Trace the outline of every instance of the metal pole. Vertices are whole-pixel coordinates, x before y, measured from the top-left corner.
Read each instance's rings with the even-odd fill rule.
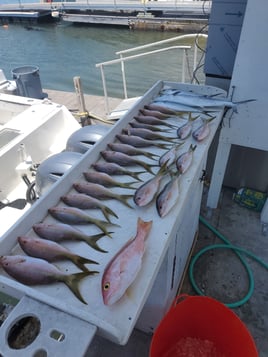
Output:
[[[126,100],[128,97],[127,90],[126,81],[125,70],[123,56],[121,53],[120,56],[121,60],[122,58],[121,65],[122,78],[123,84],[124,96]]]
[[[106,83],[105,78],[103,65],[100,65],[101,74],[103,86],[105,101],[106,114],[108,115],[110,111],[109,108],[108,96],[107,91]]]

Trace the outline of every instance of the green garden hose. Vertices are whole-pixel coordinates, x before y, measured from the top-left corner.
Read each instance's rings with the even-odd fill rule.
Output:
[[[199,221],[203,224],[226,244],[216,244],[210,245],[200,250],[193,258],[190,263],[189,270],[189,275],[190,281],[193,287],[197,294],[202,295],[206,295],[200,289],[195,281],[194,276],[194,267],[197,260],[205,253],[210,250],[217,249],[230,249],[235,252],[237,256],[241,262],[244,266],[248,275],[249,282],[249,286],[247,294],[240,300],[232,303],[226,303],[225,305],[230,308],[235,308],[240,306],[244,304],[249,300],[253,293],[254,289],[254,277],[252,271],[250,267],[242,255],[246,255],[256,261],[261,265],[268,270],[268,265],[259,258],[250,252],[245,249],[231,244],[229,240],[228,240],[219,232],[213,227],[201,216],[199,216]]]

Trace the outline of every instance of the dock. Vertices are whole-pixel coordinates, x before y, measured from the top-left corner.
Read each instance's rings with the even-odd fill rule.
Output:
[[[48,99],[55,103],[65,106],[79,121],[83,120],[83,117],[90,118],[94,123],[94,117],[98,122],[98,118],[105,121],[107,120],[118,119],[135,103],[138,98],[134,98],[126,99],[110,97],[108,98],[110,110],[108,114],[106,110],[105,100],[104,96],[91,95],[87,94],[83,94],[84,101],[86,110],[86,113],[81,112],[80,104],[80,100],[75,92],[67,92],[48,89],[44,89],[44,93],[48,94]]]
[[[102,2],[94,1],[81,1],[74,2],[65,1],[59,2],[49,1],[31,4],[19,2],[19,5],[0,5],[0,22],[4,23],[11,22],[25,21],[34,22],[42,22],[61,21],[74,24],[93,25],[123,26],[132,29],[137,29],[170,30],[181,31],[191,29],[197,30],[206,24],[208,20],[210,12],[210,2],[194,1],[178,1],[174,0],[160,1],[118,0],[107,0]]]

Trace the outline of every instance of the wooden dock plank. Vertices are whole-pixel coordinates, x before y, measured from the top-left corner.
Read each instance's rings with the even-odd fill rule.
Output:
[[[66,108],[72,112],[79,112],[79,102],[77,96],[75,92],[70,92],[60,91],[48,89],[43,89],[44,93],[47,93],[49,99],[54,102],[62,105],[66,106]],[[84,94],[85,106],[88,112],[105,119],[107,118],[109,113],[106,113],[105,99],[104,96],[101,96]],[[123,102],[121,98],[115,98],[109,97],[109,108],[111,112],[112,111]]]

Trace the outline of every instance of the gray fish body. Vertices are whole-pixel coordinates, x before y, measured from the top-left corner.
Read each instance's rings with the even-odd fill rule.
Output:
[[[140,112],[144,115],[152,116],[155,117],[159,119],[166,119],[170,117],[170,115],[157,110],[151,110],[144,108],[145,109],[140,109]]]
[[[172,96],[172,94],[160,96],[155,100],[160,100],[166,102],[173,102],[187,106],[191,107],[195,107],[203,110],[210,109],[222,108],[223,107],[232,108],[236,110],[237,104],[248,103],[254,100],[248,100],[237,102],[236,103],[226,99],[227,98],[223,98],[204,95],[200,95],[192,93],[182,92],[178,93]]]
[[[137,156],[141,155],[149,158],[154,159],[155,155],[156,156],[158,155],[145,151],[141,150],[133,146],[127,144],[121,143],[109,143],[108,146],[111,150],[118,152],[120,152],[126,154],[130,156]]]
[[[146,104],[145,108],[151,110],[161,112],[165,114],[167,114],[173,116],[181,115],[183,113],[177,112],[164,106],[155,104],[153,103],[151,103],[147,105]]]
[[[84,278],[88,276],[98,272],[90,272],[90,271],[67,275],[67,274],[62,272],[52,264],[42,259],[20,255],[13,256],[4,256],[0,257],[0,264],[7,273],[15,279],[20,282],[26,285],[31,285],[48,284],[57,282],[61,282],[65,283],[78,299],[85,304],[86,304],[79,291],[78,286],[79,282]]]
[[[138,122],[137,120],[133,120],[128,124],[133,128],[140,128],[150,130],[150,131],[163,132],[163,131],[170,132],[170,129],[165,129],[157,127],[157,126],[144,123]]]
[[[83,212],[84,211],[75,207],[66,207],[56,206],[48,209],[49,213],[56,219],[68,224],[93,224],[95,225],[103,231],[106,235],[110,236],[110,233],[108,232],[106,227],[111,224],[108,222],[99,220],[90,216]]]
[[[82,241],[86,242],[89,246],[98,251],[103,252],[107,252],[100,248],[97,244],[98,240],[105,236],[105,233],[96,234],[90,236],[85,234],[79,230],[67,224],[61,223],[38,223],[34,224],[32,228],[37,235],[45,239],[51,240],[55,242],[60,242],[65,240],[78,241]]]
[[[79,269],[86,271],[87,269],[83,264],[98,264],[97,262],[77,255],[72,253],[65,247],[55,242],[47,240],[41,238],[21,236],[17,238],[20,246],[27,255],[38,258],[44,259],[49,262],[65,259],[71,260],[74,264],[78,266]]]
[[[170,141],[174,142],[172,141],[177,138],[176,137],[170,138],[172,137],[167,137],[150,130],[142,128],[129,128],[124,131],[126,134],[140,137],[144,139],[151,140],[155,140]]]
[[[142,123],[150,125],[166,126],[170,128],[173,128],[177,126],[167,123],[167,122],[152,116],[137,115],[139,116],[135,116],[134,119],[139,122]]]
[[[122,134],[118,134],[117,136],[116,134],[117,139],[122,142],[130,145],[138,147],[138,148],[145,147],[155,146],[164,149],[166,149],[169,145],[164,144],[160,143],[155,143],[155,142],[151,140],[147,140],[137,136],[127,135]]]
[[[105,160],[109,162],[113,162],[123,166],[137,166],[135,165],[141,166],[144,168],[149,172],[153,174],[152,169],[151,171],[151,166],[155,166],[156,165],[151,165],[143,162],[143,161],[133,158],[133,157],[120,152],[118,152],[107,150],[105,150],[101,152],[101,154]]]
[[[119,201],[131,208],[131,207],[126,200],[132,197],[132,195],[123,195],[117,194],[108,189],[101,185],[95,183],[85,182],[77,182],[73,184],[73,187],[79,192],[84,193],[98,199],[108,200],[110,199],[114,199]]]
[[[127,170],[121,166],[115,163],[103,162],[98,162],[96,163],[91,165],[95,170],[99,172],[103,172],[112,175],[125,175],[130,176],[138,180],[138,181],[142,181],[141,180],[139,177],[140,174],[144,173],[143,171],[139,172],[134,172]]]
[[[167,215],[174,206],[176,203],[179,197],[179,182],[180,176],[178,175],[172,178],[164,187],[157,197],[156,202],[157,211],[160,217],[163,217]]]
[[[119,217],[108,207],[104,205],[97,199],[88,195],[81,193],[74,194],[76,193],[72,194],[68,194],[64,196],[61,197],[61,200],[66,204],[70,206],[82,209],[100,209],[107,220],[109,222],[110,222],[109,215],[111,215],[117,218]]]
[[[89,171],[83,173],[86,180],[93,183],[98,183],[106,187],[119,187],[124,188],[133,189],[132,184],[136,182],[125,183],[116,181],[109,175],[105,173]]]

